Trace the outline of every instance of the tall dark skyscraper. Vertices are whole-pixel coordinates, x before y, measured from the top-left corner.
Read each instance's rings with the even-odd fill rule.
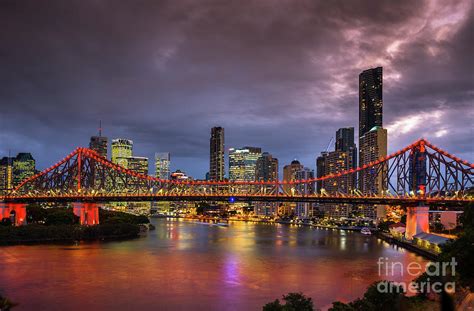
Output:
[[[338,151],[349,151],[350,148],[354,148],[355,147],[354,138],[354,129],[353,127],[349,127],[347,128],[341,128],[337,130],[336,135],[335,150]]]
[[[359,138],[376,126],[382,127],[383,111],[383,82],[382,67],[378,67],[363,71],[359,76]]]
[[[210,180],[219,180],[219,181],[224,179],[225,171],[224,152],[225,154],[224,145],[224,128],[220,127],[214,127],[211,129],[210,146],[210,165],[209,176]]]
[[[350,157],[351,157],[352,167],[355,168],[357,167],[357,149],[354,138],[354,129],[352,126],[347,128],[341,128],[337,130],[336,135],[336,146],[335,151],[342,151],[347,152]]]
[[[274,181],[278,180],[278,158],[273,158],[271,154],[265,152],[257,159],[256,166],[256,181]]]
[[[107,158],[108,150],[108,138],[103,136],[102,137],[102,133],[101,122],[100,124],[99,131],[99,135],[97,136],[92,136],[90,139],[89,148],[95,151],[101,156],[105,158]]]

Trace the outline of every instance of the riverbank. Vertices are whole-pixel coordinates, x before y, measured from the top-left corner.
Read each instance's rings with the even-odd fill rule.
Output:
[[[140,225],[134,224],[118,223],[116,224],[103,224],[92,226],[70,225],[47,225],[33,224],[24,226],[12,227],[0,227],[0,245],[36,244],[59,243],[73,244],[79,241],[99,241],[125,239],[131,239],[139,237],[140,231]]]
[[[419,255],[422,256],[427,259],[436,261],[440,255],[435,253],[419,247],[414,244],[407,242],[402,241],[393,237],[386,233],[380,231],[375,233],[375,236],[388,243],[401,247]]]

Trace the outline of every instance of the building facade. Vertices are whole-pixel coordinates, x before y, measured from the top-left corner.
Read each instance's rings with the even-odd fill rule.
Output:
[[[3,157],[0,161],[0,194],[12,190],[13,186],[13,164],[14,158],[12,157]]]
[[[108,154],[108,138],[103,136],[92,136],[90,139],[89,148],[95,151],[101,156],[105,158],[107,158]]]
[[[261,148],[255,147],[248,147],[248,146],[240,149],[230,148],[229,151],[229,180],[234,181],[256,181],[256,164],[258,159],[261,155]]]
[[[132,140],[117,138],[118,139],[113,139],[111,145],[111,158],[112,162],[122,166],[126,165],[125,159],[129,157],[132,157],[133,153],[133,142]],[[120,162],[119,160],[120,157]]]
[[[210,165],[209,176],[210,180],[216,180],[220,181],[224,180],[225,172],[225,163],[224,158],[225,154],[224,133],[224,128],[220,127],[214,127],[211,129],[210,146]]]
[[[169,180],[170,178],[170,153],[168,152],[164,152],[162,153],[155,153],[155,176],[158,178],[165,180]]]
[[[301,171],[304,168],[302,164],[297,160],[293,160],[289,165],[284,166],[283,171],[283,180],[286,181],[292,181],[297,180],[297,172]],[[295,191],[292,191],[293,185],[283,185],[283,188],[285,192],[290,194]]]
[[[273,157],[272,155],[265,151],[257,160],[256,165],[256,181],[278,181],[278,172],[279,168],[278,163],[278,159]]]
[[[313,209],[314,203],[305,203],[297,202],[296,205],[295,214],[298,218],[303,219],[307,219],[313,217]],[[296,190],[297,189],[298,193],[306,195],[311,195],[315,193],[315,188],[314,183],[303,183],[295,185]],[[295,177],[296,180],[306,180],[314,178],[314,171],[308,168],[304,167],[304,168],[296,172]]]
[[[359,166],[361,167],[379,159],[387,156],[387,130],[376,126],[360,138],[360,157]],[[362,193],[367,194],[371,193],[374,194],[381,194],[388,188],[387,177],[387,170],[376,172],[374,169],[359,171],[359,188]]]
[[[359,139],[376,126],[383,127],[383,71],[381,66],[363,71],[359,76]]]
[[[19,153],[13,161],[13,169],[12,173],[13,177],[13,187],[17,186],[24,180],[32,176],[36,173],[35,161],[31,154],[32,153]]]

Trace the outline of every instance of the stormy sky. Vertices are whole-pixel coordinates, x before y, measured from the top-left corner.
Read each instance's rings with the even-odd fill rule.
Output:
[[[474,23],[472,1],[319,1],[280,0],[239,1],[176,0],[164,1],[66,0],[1,0],[0,8],[0,156],[24,151],[32,153],[41,169],[50,165],[78,146],[87,146],[90,136],[97,133],[98,123],[102,120],[104,136],[127,138],[134,140],[134,155],[152,157],[155,152],[171,151],[174,170],[180,168],[196,178],[203,178],[208,168],[210,127],[220,125],[226,129],[226,147],[258,146],[278,157],[282,167],[296,157],[306,166],[314,169],[316,156],[324,150],[338,128],[352,126],[358,129],[358,74],[365,69],[382,65],[384,69],[384,126],[389,130],[389,153],[422,137],[470,162],[474,161]]]

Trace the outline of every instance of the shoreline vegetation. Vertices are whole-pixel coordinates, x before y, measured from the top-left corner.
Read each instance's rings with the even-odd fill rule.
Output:
[[[63,208],[59,207],[51,208],[44,208],[37,206],[32,206],[27,208],[27,220],[28,224],[23,226],[12,226],[9,221],[5,221],[0,224],[0,246],[24,244],[39,244],[62,243],[73,244],[82,241],[105,241],[138,238],[143,229],[149,227],[149,219],[145,216],[137,216],[121,212],[102,210],[99,211],[100,224],[92,226],[80,225],[78,217],[74,215],[71,208]]]

